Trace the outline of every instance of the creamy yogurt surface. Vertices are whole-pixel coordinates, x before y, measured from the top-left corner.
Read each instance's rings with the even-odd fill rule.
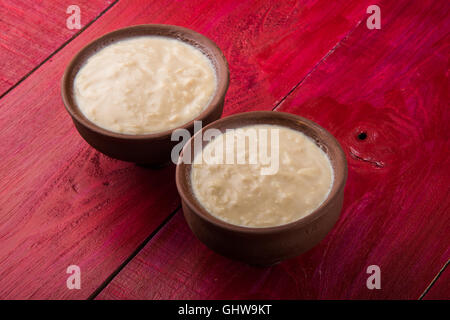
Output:
[[[155,36],[140,36],[115,42],[103,48],[88,58],[77,74],[74,81],[74,94],[76,103],[86,117],[102,128],[119,133],[132,134],[142,134],[153,133],[173,129],[192,120],[205,109],[215,92],[217,80],[215,71],[210,59],[198,49],[182,41],[165,37]]]
[[[297,220],[309,214],[321,205],[330,192],[334,177],[333,171],[330,160],[323,150],[318,147],[311,138],[300,132],[286,127],[270,125],[254,125],[244,127],[239,131],[223,133],[220,139],[216,138],[207,144],[202,151],[195,156],[191,171],[191,183],[195,197],[208,212],[218,218],[232,224],[249,227],[270,227],[286,224]],[[261,167],[267,164],[258,160],[252,164],[248,161],[244,164],[226,164],[222,163],[210,164],[203,160],[205,154],[213,154],[218,150],[222,150],[226,154],[232,150],[237,158],[238,153],[244,154],[249,160],[250,152],[249,143],[237,145],[226,142],[240,134],[245,135],[250,130],[262,130],[278,130],[278,141],[274,145],[268,137],[268,150],[278,147],[278,169],[274,174],[266,175],[261,175]],[[262,152],[258,147],[257,152]]]

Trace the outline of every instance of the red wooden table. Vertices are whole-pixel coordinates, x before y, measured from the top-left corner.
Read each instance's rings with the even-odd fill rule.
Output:
[[[313,299],[450,298],[448,261],[450,257],[450,152],[449,113],[450,2],[445,0],[358,1],[354,0],[264,1],[124,1],[91,0],[27,1],[0,0],[0,299],[7,299],[197,299],[262,299],[266,298]],[[174,166],[153,170],[111,159],[95,151],[79,136],[61,102],[60,79],[69,60],[83,45],[105,33],[121,27],[145,23],[160,23],[181,25],[205,34],[221,47],[230,64],[231,84],[226,98],[224,115],[252,110],[276,110],[298,114],[317,122],[334,134],[342,145],[348,158],[349,172],[342,215],[334,229],[319,245],[303,255],[269,268],[256,268],[222,257],[208,249],[192,235],[183,217],[174,181]],[[366,285],[368,265],[379,265],[381,272],[381,289],[369,290]],[[81,30],[66,27],[67,6],[77,4],[81,11]],[[381,10],[381,29],[369,29],[366,24],[368,5],[377,4]],[[66,285],[68,265],[78,265],[81,270],[81,288],[69,290]]]

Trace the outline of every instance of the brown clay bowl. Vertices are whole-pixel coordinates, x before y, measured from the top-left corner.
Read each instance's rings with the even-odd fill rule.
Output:
[[[182,207],[186,221],[196,237],[209,247],[222,255],[254,265],[267,266],[298,255],[308,250],[320,242],[332,228],[338,219],[343,205],[344,188],[347,177],[347,163],[344,152],[336,139],[327,131],[316,123],[301,117],[287,113],[268,111],[258,111],[238,114],[223,118],[208,125],[195,134],[199,135],[209,128],[215,128],[223,132],[227,129],[231,129],[256,124],[268,124],[284,126],[300,131],[313,139],[320,148],[325,151],[331,161],[334,172],[334,181],[329,195],[319,208],[310,214],[296,221],[280,226],[261,228],[246,227],[230,224],[215,217],[206,211],[193,194],[190,177],[191,165],[180,158],[176,170],[176,183],[182,202]],[[191,148],[192,159],[195,156],[192,137],[184,147],[182,153]],[[203,147],[208,143],[202,140]]]
[[[81,136],[93,147],[99,151],[113,158],[148,165],[159,165],[169,162],[171,158],[171,150],[179,141],[171,141],[171,134],[176,128],[162,132],[135,135],[117,133],[101,128],[86,118],[76,105],[73,92],[73,84],[75,76],[80,68],[88,58],[100,49],[115,41],[138,36],[161,36],[175,38],[197,47],[210,59],[216,71],[217,83],[216,93],[201,114],[191,121],[179,127],[188,130],[193,134],[193,124],[195,120],[201,120],[204,125],[220,118],[223,110],[224,99],[229,83],[229,71],[227,62],[222,52],[215,43],[206,37],[192,30],[177,26],[152,24],[127,27],[108,33],[88,44],[76,54],[67,67],[63,76],[61,88],[63,102]]]

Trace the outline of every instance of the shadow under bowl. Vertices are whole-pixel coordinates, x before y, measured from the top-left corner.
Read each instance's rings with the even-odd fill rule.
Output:
[[[151,166],[169,163],[171,159],[171,151],[178,141],[171,141],[171,135],[173,131],[180,128],[188,130],[192,136],[194,129],[194,121],[202,121],[203,126],[215,120],[219,119],[222,114],[225,95],[229,85],[229,71],[227,61],[219,47],[210,39],[192,30],[172,25],[148,24],[128,27],[111,32],[104,35],[88,44],[77,53],[68,65],[63,76],[61,86],[62,100],[76,127],[81,136],[93,147],[106,155],[117,159]],[[115,42],[140,36],[161,36],[179,40],[194,46],[204,53],[210,60],[216,71],[217,85],[215,93],[209,103],[199,115],[184,125],[166,131],[146,134],[123,134],[107,130],[97,125],[85,117],[75,102],[74,93],[74,78],[87,59],[104,47]]]
[[[176,170],[176,183],[182,202],[182,206],[185,218],[190,228],[198,239],[210,248],[225,256],[245,262],[252,265],[267,266],[298,255],[310,249],[321,241],[333,227],[339,217],[343,204],[344,188],[347,177],[347,163],[344,152],[336,139],[327,131],[316,123],[301,117],[288,113],[269,111],[257,111],[238,114],[221,119],[210,124],[197,133],[196,136],[211,128],[219,129],[223,134],[226,129],[232,129],[250,125],[265,124],[283,126],[302,132],[313,140],[329,157],[334,173],[334,181],[328,196],[320,206],[311,213],[293,222],[280,226],[257,228],[234,225],[217,218],[209,213],[195,197],[191,183],[191,161],[199,150],[195,150],[193,143],[195,136],[190,139],[183,149],[182,154],[190,150],[191,158],[186,161],[179,161]],[[201,140],[203,147],[209,142]]]

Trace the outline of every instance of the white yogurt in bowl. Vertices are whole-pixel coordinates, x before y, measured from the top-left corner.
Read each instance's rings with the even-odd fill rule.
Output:
[[[302,132],[282,126],[257,124],[243,127],[238,130],[226,132],[207,143],[203,150],[196,155],[193,162],[190,176],[193,193],[201,205],[212,215],[231,224],[247,227],[255,227],[262,228],[283,225],[297,220],[311,213],[319,207],[329,195],[334,179],[333,169],[329,158],[322,149],[318,147],[314,141]],[[261,157],[255,155],[248,139],[246,144],[228,143],[243,137],[250,137],[252,132],[257,132],[256,136],[261,138],[260,131],[267,130],[267,150],[261,150],[259,144],[257,151],[277,156],[270,161],[277,161],[277,170],[270,174],[262,174],[260,169],[267,165],[261,161]],[[212,163],[204,160],[204,155],[208,155],[221,152],[226,155],[231,152],[236,158],[235,162]],[[278,130],[278,140],[269,139],[272,130]],[[238,155],[248,160],[244,163],[238,163],[237,159]],[[253,156],[253,164],[249,159]],[[271,148],[277,148],[275,153]]]
[[[74,97],[77,105],[85,117],[100,127],[114,132],[126,134],[147,134],[160,132],[176,128],[194,119],[205,109],[215,93],[217,82],[215,69],[208,57],[195,47],[179,40],[161,36],[139,36],[118,41],[104,47],[87,59],[76,75],[74,81]]]

